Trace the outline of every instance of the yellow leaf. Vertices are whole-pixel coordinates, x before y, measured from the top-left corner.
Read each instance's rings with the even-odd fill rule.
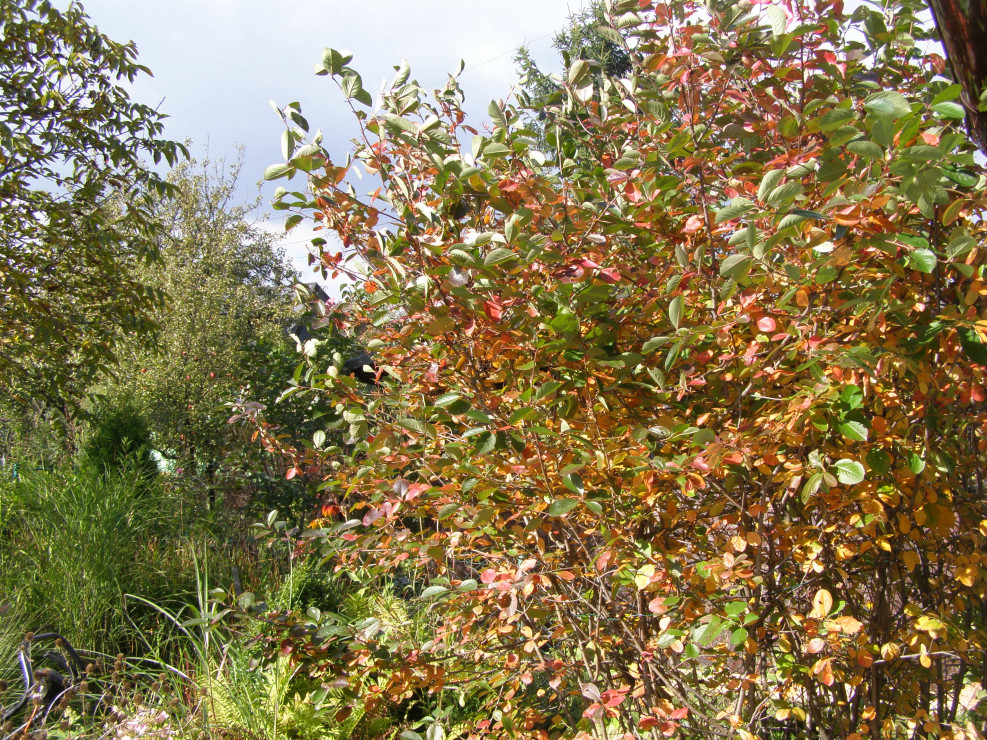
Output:
[[[898,514],[898,527],[899,531],[903,534],[907,534],[911,531],[912,525],[910,519],[903,514]]]
[[[833,598],[829,591],[825,589],[820,589],[815,595],[813,599],[813,610],[808,614],[808,618],[823,619],[827,616],[832,609],[833,605]]]
[[[939,620],[930,616],[923,616],[918,618],[915,625],[918,630],[926,632],[934,638],[938,638],[944,636],[946,632],[946,625]]]
[[[902,559],[904,562],[906,569],[910,572],[914,571],[920,560],[919,555],[913,550],[907,550],[902,553]]]
[[[983,690],[980,682],[971,682],[963,687],[959,696],[959,702],[962,707],[968,711],[974,710],[981,700],[981,695]]]
[[[967,564],[957,568],[954,575],[955,579],[957,580],[965,586],[972,587],[978,579],[979,569],[977,565]]]

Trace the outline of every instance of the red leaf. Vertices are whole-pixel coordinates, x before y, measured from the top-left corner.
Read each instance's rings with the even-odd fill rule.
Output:
[[[757,320],[757,325],[760,330],[765,333],[774,332],[777,327],[775,320],[767,316],[765,316]]]
[[[648,607],[649,611],[655,614],[663,614],[669,610],[665,605],[665,597],[657,597],[649,602]]]
[[[495,301],[484,301],[484,312],[492,321],[499,321],[503,315],[503,306]]]
[[[367,512],[363,518],[362,522],[364,526],[369,526],[381,517],[381,513],[379,509],[375,508]]]

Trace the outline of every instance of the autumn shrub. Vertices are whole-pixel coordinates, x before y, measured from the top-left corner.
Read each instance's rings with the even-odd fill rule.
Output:
[[[841,2],[669,4],[620,0],[600,33],[625,46],[632,69],[612,80],[590,60],[574,60],[566,72],[563,101],[545,111],[545,153],[512,103],[493,102],[488,133],[466,124],[455,78],[430,98],[403,65],[375,111],[347,53],[326,49],[320,73],[337,82],[360,124],[361,137],[346,164],[333,163],[294,103],[283,110],[285,162],[268,168],[268,178],[306,176],[314,198],[282,189],[276,206],[310,215],[341,238],[344,251],[317,240],[325,270],[359,276],[361,291],[333,315],[338,329],[357,331],[375,357],[380,381],[371,387],[342,372],[342,358],[312,351],[289,394],[318,398],[327,430],[344,432],[344,444],[290,445],[270,434],[265,443],[287,455],[290,476],[323,471],[326,518],[311,532],[337,569],[382,582],[409,567],[419,583],[409,606],[438,616],[435,632],[423,641],[351,624],[324,632],[312,617],[281,615],[271,623],[297,655],[336,679],[361,706],[424,692],[457,691],[479,700],[471,737],[900,737],[924,733],[979,738],[978,696],[984,682],[987,508],[983,488],[986,421],[985,173],[964,130],[965,110],[916,1],[896,0],[846,11]],[[347,181],[354,169],[379,179],[363,197]]]

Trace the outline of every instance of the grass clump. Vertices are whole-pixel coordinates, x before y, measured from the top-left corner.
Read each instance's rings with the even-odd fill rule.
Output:
[[[4,608],[18,614],[31,631],[56,630],[84,649],[114,654],[135,648],[134,626],[144,615],[129,610],[123,594],[136,592],[156,600],[181,597],[189,590],[187,574],[183,573],[182,550],[186,549],[185,528],[180,502],[162,486],[148,480],[139,466],[123,465],[112,471],[91,466],[52,472],[32,472],[4,484],[0,505],[0,593],[4,594]]]

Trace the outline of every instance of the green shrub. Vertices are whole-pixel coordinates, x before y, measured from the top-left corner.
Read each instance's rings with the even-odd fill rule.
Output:
[[[149,425],[134,403],[127,398],[105,402],[93,415],[88,436],[83,448],[84,460],[100,470],[115,471],[132,467],[144,478],[150,478],[157,474],[158,466],[151,454],[153,446],[152,434]]]

